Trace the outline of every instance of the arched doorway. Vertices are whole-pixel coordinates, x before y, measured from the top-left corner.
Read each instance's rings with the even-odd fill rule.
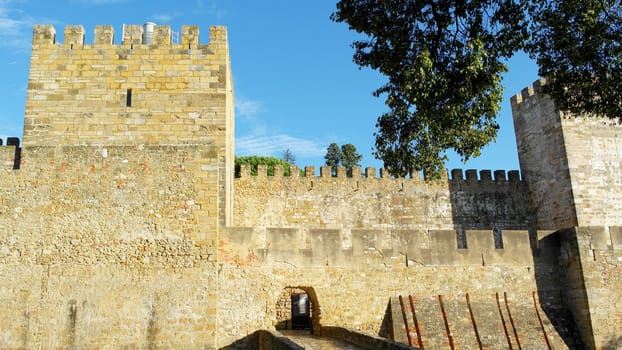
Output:
[[[310,333],[319,335],[320,331],[320,309],[316,293],[312,287],[300,286],[289,286],[284,289],[277,300],[276,307],[277,330],[294,330],[309,331]]]

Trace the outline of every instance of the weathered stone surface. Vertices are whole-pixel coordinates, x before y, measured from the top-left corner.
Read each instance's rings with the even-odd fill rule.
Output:
[[[66,26],[62,45],[55,42],[56,30],[50,26],[34,27],[23,145],[13,139],[0,149],[0,306],[0,348],[76,349],[191,348],[243,348],[256,344],[285,348],[296,346],[277,335],[256,330],[280,328],[291,316],[291,291],[309,295],[312,329],[315,335],[338,326],[370,334],[391,334],[400,341],[395,297],[413,295],[426,349],[445,349],[450,341],[458,348],[514,348],[597,349],[614,346],[622,333],[621,271],[622,267],[622,186],[619,177],[621,127],[596,119],[574,118],[555,110],[549,99],[538,94],[539,83],[512,100],[523,180],[517,171],[455,170],[438,181],[393,178],[384,170],[354,168],[351,178],[340,168],[334,178],[328,168],[307,167],[302,177],[296,168],[288,178],[278,166],[270,177],[263,166],[255,177],[243,166],[240,179],[233,176],[233,93],[225,27],[211,27],[209,44],[200,44],[198,26],[182,27],[182,45],[172,44],[170,27],[155,26],[153,44],[142,44],[142,26],[125,26],[121,45],[113,44],[113,27],[97,26],[93,45],[85,42],[82,26]],[[344,330],[341,335],[366,345],[385,343]]]

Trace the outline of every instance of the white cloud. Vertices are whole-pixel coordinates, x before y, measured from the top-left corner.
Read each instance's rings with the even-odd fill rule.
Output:
[[[19,30],[24,24],[24,22],[22,21],[6,17],[1,17],[7,13],[0,13],[0,31],[1,31],[6,35],[14,35],[19,32]]]
[[[253,117],[259,113],[262,109],[262,103],[258,101],[249,100],[244,98],[237,97],[235,103],[236,116],[246,118]]]
[[[299,138],[284,134],[278,134],[276,135],[254,135],[244,136],[236,139],[236,154],[241,155],[265,155],[278,156],[283,150],[288,149],[296,156],[307,157],[319,157],[324,155],[325,151],[324,147],[315,141]]]
[[[18,35],[23,28],[29,24],[20,11],[9,7],[12,1],[4,1],[0,0],[0,30],[6,38],[7,36],[9,39],[13,36]]]
[[[25,53],[30,51],[31,43],[31,35],[33,26],[38,23],[47,23],[54,24],[56,21],[43,18],[36,18],[27,15],[21,10],[9,5],[22,3],[22,1],[0,0],[0,31],[3,37],[0,43],[0,48],[10,48],[14,52]]]
[[[192,11],[195,14],[203,14],[207,13],[210,16],[217,20],[221,20],[227,15],[227,11],[223,9],[218,5],[216,0],[212,0],[208,1],[208,5],[206,7],[205,1],[201,0],[195,0],[195,6]]]
[[[153,20],[157,22],[158,23],[167,23],[178,17],[179,17],[183,14],[180,12],[172,12],[174,13],[160,14],[155,14],[152,16]]]

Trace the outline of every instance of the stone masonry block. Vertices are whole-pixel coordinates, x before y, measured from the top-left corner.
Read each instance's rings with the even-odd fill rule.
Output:
[[[171,30],[170,26],[155,26],[154,30],[153,39],[153,44],[162,45],[170,45],[171,43]]]
[[[114,28],[110,25],[96,25],[94,33],[94,44],[99,45],[112,45],[114,40]]]
[[[123,37],[122,42],[124,45],[137,44],[142,44],[143,27],[140,25],[124,25]]]
[[[55,28],[51,25],[35,25],[33,31],[33,45],[41,44],[45,44],[50,45],[55,43],[56,33]]]
[[[622,250],[622,227],[618,226],[614,226],[616,227],[610,227],[610,232],[612,247],[615,250]]]
[[[311,238],[311,247],[313,256],[312,259],[314,265],[337,266],[341,265],[343,262],[343,250],[340,235],[340,231],[335,229],[313,229],[309,231]]]
[[[431,259],[430,263],[433,265],[454,265],[459,264],[467,260],[468,256],[467,257],[468,251],[465,249],[458,249],[457,246],[456,230],[430,230],[430,245]]]
[[[533,256],[528,231],[520,230],[502,230],[503,249],[493,249],[489,250],[487,256],[491,263],[500,264],[533,265]],[[494,254],[494,260],[489,258]]]
[[[266,231],[266,238],[267,258],[269,263],[282,262],[287,262],[293,264],[298,264],[299,251],[305,248],[305,245],[299,230],[291,228],[268,228]]]
[[[354,229],[351,231],[352,235],[352,243],[353,253],[355,257],[363,255],[366,250],[373,249],[379,249],[379,244],[378,240],[382,235],[382,230],[358,229]]]
[[[611,244],[611,238],[608,231],[603,227],[590,227],[586,228],[583,228],[584,232],[588,234],[590,241],[591,249],[602,250],[608,250]]]
[[[198,26],[183,25],[182,28],[182,45],[186,48],[196,48],[199,43],[199,30]]]
[[[83,26],[79,25],[69,25],[64,27],[64,44],[68,46],[71,45],[83,45],[84,41],[85,31]]]
[[[469,257],[469,263],[482,266],[494,263],[498,260],[498,254],[495,250],[493,232],[488,230],[467,230],[466,232],[468,257]]]

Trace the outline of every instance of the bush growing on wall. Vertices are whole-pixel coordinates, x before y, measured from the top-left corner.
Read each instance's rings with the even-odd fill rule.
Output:
[[[235,157],[235,177],[240,177],[240,167],[242,164],[246,164],[250,165],[252,177],[257,175],[257,165],[266,165],[268,168],[268,175],[273,177],[274,173],[274,165],[281,165],[283,168],[283,173],[286,177],[290,175],[290,164],[285,161],[275,157],[257,156],[249,156]]]

